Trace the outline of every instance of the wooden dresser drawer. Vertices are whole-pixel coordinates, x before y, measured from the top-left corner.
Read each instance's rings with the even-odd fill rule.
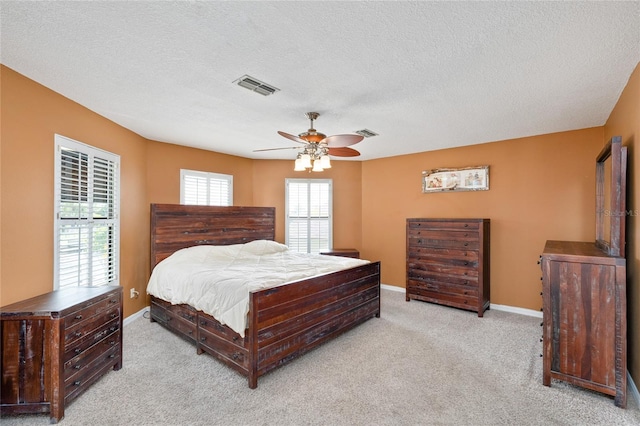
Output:
[[[472,286],[477,288],[478,284],[478,277],[442,273],[431,271],[424,269],[412,268],[407,274],[407,279],[412,280],[434,283],[440,282],[465,286]]]
[[[120,296],[115,294],[108,297],[100,298],[97,300],[83,304],[82,308],[64,317],[63,322],[65,328],[69,328],[86,320],[96,315],[102,311],[120,307]]]
[[[97,314],[64,330],[64,338],[66,346],[73,345],[75,340],[79,339],[99,328],[104,325],[104,324],[117,319],[120,315],[120,311],[119,306],[113,306],[111,309]]]
[[[481,221],[477,220],[473,220],[469,221],[464,219],[460,220],[442,219],[408,219],[408,226],[410,231],[424,229],[428,229],[432,230],[439,229],[453,229],[457,230],[462,229],[473,229],[477,230],[480,229]]]
[[[461,238],[455,239],[443,237],[435,238],[431,238],[428,236],[410,236],[408,241],[409,247],[421,247],[446,248],[468,250],[479,250],[479,243],[478,238]]]
[[[91,365],[94,364],[96,359],[103,359],[112,361],[119,357],[120,330],[118,330],[107,336],[98,342],[64,363],[64,377],[66,381],[78,375],[84,368],[91,368]]]
[[[167,327],[171,328],[180,332],[179,334],[187,338],[193,342],[196,342],[197,333],[196,331],[197,311],[188,305],[173,305],[161,299],[152,298],[151,309],[151,318]]]
[[[99,327],[86,334],[81,338],[76,340],[70,344],[65,346],[63,361],[65,363],[86,350],[98,342],[118,331],[120,326],[120,320],[117,318],[108,323],[104,324]]]
[[[410,246],[408,250],[408,259],[423,262],[447,263],[456,264],[463,266],[467,266],[478,267],[477,263],[479,259],[479,254],[477,250],[463,249],[457,249],[430,247],[412,247]]]
[[[204,317],[200,317],[198,321],[200,330],[204,330],[210,333],[220,336],[226,340],[232,341],[240,347],[246,347],[247,343],[240,335],[230,328],[220,324],[219,322],[210,320]]]
[[[212,353],[217,357],[224,357],[227,364],[235,364],[243,369],[248,368],[248,350],[238,345],[233,344],[228,341],[217,336],[216,334],[208,332],[206,329],[200,328],[197,347],[198,347],[200,353],[200,346],[206,347],[208,353]]]
[[[419,259],[411,258],[408,261],[409,266],[413,271],[420,272],[424,271],[429,273],[433,272],[445,276],[452,276],[456,278],[469,278],[477,281],[478,275],[478,270],[475,262],[471,264],[462,262],[457,263],[455,262],[424,262]]]

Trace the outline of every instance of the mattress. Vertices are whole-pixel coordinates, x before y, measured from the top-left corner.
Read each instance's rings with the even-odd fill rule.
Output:
[[[292,251],[285,245],[270,240],[258,240],[243,244],[220,246],[194,246],[177,251],[159,263],[154,268],[147,287],[147,293],[174,304],[187,304],[212,316],[221,323],[227,325],[244,338],[249,308],[249,292],[285,284],[319,275],[346,269],[369,263],[369,261],[344,257],[299,253]]]

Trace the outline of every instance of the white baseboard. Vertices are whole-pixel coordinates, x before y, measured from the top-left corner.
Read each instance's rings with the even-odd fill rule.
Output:
[[[533,317],[542,318],[543,316],[543,312],[524,308],[514,307],[512,306],[495,304],[491,303],[490,305],[490,309],[495,310],[509,312]]]
[[[127,317],[123,320],[123,326],[126,326],[137,319],[143,316],[144,316],[145,313],[149,311],[149,307],[146,307],[141,310]]]
[[[401,292],[405,293],[405,288],[401,287],[384,284],[381,284],[381,288],[384,289],[392,291]]]

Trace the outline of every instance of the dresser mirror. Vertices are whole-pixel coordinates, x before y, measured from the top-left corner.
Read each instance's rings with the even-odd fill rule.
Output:
[[[627,148],[621,145],[621,137],[617,136],[609,140],[596,159],[596,246],[609,255],[625,257],[625,254],[626,180]]]

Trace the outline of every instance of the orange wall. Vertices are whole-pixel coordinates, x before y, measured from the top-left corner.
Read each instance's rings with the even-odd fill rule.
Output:
[[[541,306],[541,273],[537,262],[547,239],[591,241],[595,239],[595,159],[602,146],[603,128],[587,129],[388,158],[364,162],[362,175],[363,211],[362,221],[363,257],[382,261],[382,282],[404,288],[406,276],[406,218],[416,217],[489,218],[491,222],[491,303],[538,310]],[[421,171],[430,169],[474,166],[489,165],[490,191],[438,193],[422,194],[421,189]]]
[[[628,368],[636,384],[640,384],[640,291],[638,275],[640,271],[640,254],[638,247],[640,240],[638,217],[640,213],[640,108],[640,63],[631,76],[625,88],[604,127],[605,141],[614,136],[621,136],[623,145],[628,148],[627,209],[629,213],[626,218],[627,224],[626,250],[627,266],[627,303],[628,345],[629,351]]]
[[[321,173],[293,172],[293,160],[263,160],[254,162],[253,185],[254,190],[253,199],[253,205],[260,206],[276,206],[276,240],[285,243],[285,179],[289,178],[304,179],[315,178],[332,179],[333,191],[333,246],[339,248],[354,248],[361,250],[362,246],[361,235],[361,162],[345,161],[331,161],[333,167]]]
[[[161,203],[180,204],[180,169],[185,169],[233,175],[234,192],[233,197],[235,205],[252,205],[252,160],[244,158],[170,144],[157,142],[149,141],[147,154],[148,203]]]
[[[2,112],[1,146],[0,150],[1,176],[0,240],[2,268],[0,272],[0,306],[53,290],[53,243],[54,137],[56,133],[119,155],[121,156],[121,249],[120,280],[125,292],[124,315],[129,315],[143,308],[146,300],[128,298],[129,288],[144,289],[148,275],[149,233],[146,176],[147,146],[146,140],[80,105],[4,66],[0,66],[2,88],[0,104]]]

